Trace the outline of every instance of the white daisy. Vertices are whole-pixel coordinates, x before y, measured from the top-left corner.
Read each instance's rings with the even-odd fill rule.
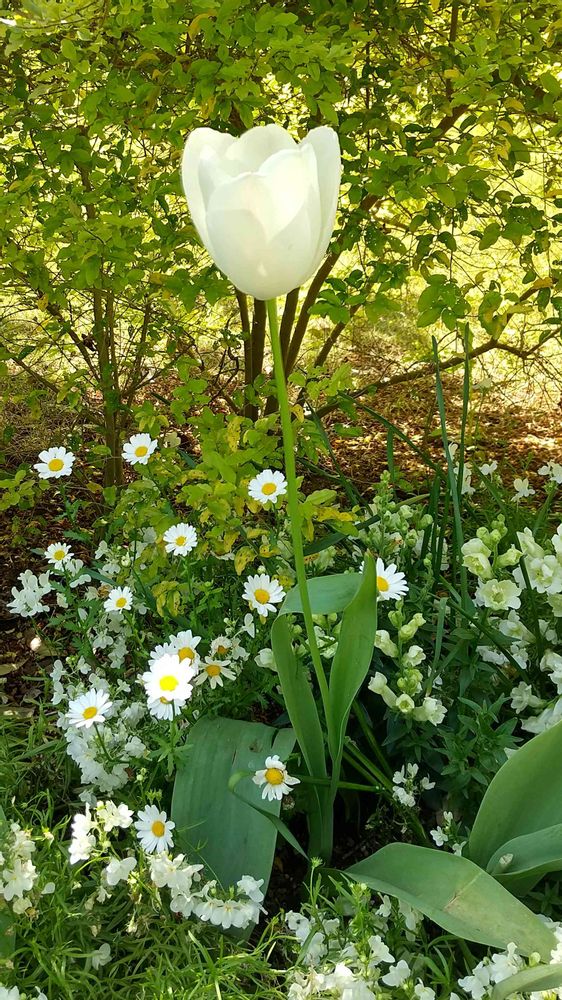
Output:
[[[108,612],[120,612],[131,609],[132,605],[133,593],[129,587],[125,586],[123,587],[117,587],[112,589],[104,603],[104,609]]]
[[[226,636],[219,636],[211,642],[210,651],[213,656],[220,657],[224,657],[232,653],[234,647],[234,643],[232,639]]]
[[[175,827],[175,823],[167,819],[167,814],[163,811],[159,811],[156,806],[152,805],[138,812],[138,818],[134,824],[137,831],[137,837],[142,847],[149,853],[166,851],[173,846],[173,840],[172,831]]]
[[[255,784],[259,786],[263,786],[262,795],[262,799],[276,800],[281,800],[284,796],[291,793],[291,787],[301,782],[300,780],[294,777],[288,775],[286,766],[277,755],[266,757],[264,769],[256,771],[252,779]]]
[[[64,543],[54,543],[49,545],[45,551],[45,556],[50,563],[57,567],[61,566],[73,558],[73,554],[69,546]]]
[[[185,555],[196,547],[197,543],[197,534],[196,530],[193,526],[186,523],[179,523],[167,529],[163,536],[166,551],[175,555]]]
[[[249,482],[248,491],[250,497],[263,505],[270,503],[276,504],[279,497],[287,493],[287,482],[284,476],[278,471],[273,471],[269,468],[260,473]]]
[[[66,714],[69,723],[77,728],[89,728],[95,723],[99,724],[104,722],[107,714],[112,704],[107,692],[93,688],[88,692],[69,702],[69,710]]]
[[[276,612],[275,604],[281,603],[285,596],[285,592],[277,580],[271,578],[266,574],[262,573],[248,577],[245,583],[243,594],[243,598],[248,601],[251,609],[257,611],[259,615],[266,617],[269,612]]]
[[[163,697],[160,697],[152,701],[148,701],[147,706],[150,714],[156,719],[170,721],[174,718],[177,713],[177,710],[173,701],[169,701]]]
[[[379,556],[376,562],[377,584],[377,596],[379,600],[397,600],[403,597],[408,591],[408,586],[406,582],[404,573],[398,572],[394,563],[390,563],[386,568],[382,560]]]
[[[201,636],[194,636],[191,630],[184,630],[170,637],[168,644],[171,650],[178,655],[180,662],[188,666],[198,667],[200,656],[197,652],[197,647],[201,640]]]
[[[142,679],[149,703],[153,703],[158,699],[183,705],[192,694],[193,688],[190,682],[196,674],[195,668],[180,662],[179,656],[175,654],[167,654],[151,665],[150,670],[142,674]]]
[[[157,447],[159,443],[155,440],[151,439],[150,435],[145,433],[138,433],[131,436],[128,442],[123,445],[122,455],[123,459],[132,465],[139,464],[146,465],[150,457]]]
[[[34,464],[34,468],[37,470],[39,477],[43,479],[58,478],[71,474],[73,464],[75,460],[74,454],[63,447],[52,447],[39,453],[39,462]]]
[[[195,681],[196,684],[200,685],[208,681],[213,691],[217,685],[223,687],[223,677],[233,681],[236,677],[236,673],[228,667],[230,660],[219,660],[211,656],[207,656],[203,664],[201,664],[200,669]]]

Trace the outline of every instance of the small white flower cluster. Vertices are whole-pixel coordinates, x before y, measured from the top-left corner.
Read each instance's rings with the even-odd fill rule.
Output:
[[[427,777],[421,777],[418,781],[419,766],[414,763],[408,763],[393,774],[393,788],[392,792],[394,799],[407,808],[414,808],[416,804],[416,793],[434,788],[436,783],[430,781]]]
[[[201,875],[204,865],[188,863],[182,853],[172,857],[174,823],[167,818],[167,814],[152,804],[137,812],[137,820],[129,807],[108,800],[99,802],[93,807],[86,805],[85,812],[74,815],[71,826],[71,838],[69,846],[69,861],[71,865],[105,859],[99,888],[88,904],[90,909],[96,902],[103,902],[111,896],[111,890],[122,882],[126,884],[140,865],[147,864],[153,886],[158,890],[166,888],[170,890],[170,910],[185,917],[195,916],[216,926],[244,928],[258,921],[264,897],[261,889],[263,882],[248,875],[242,877],[226,898],[218,891],[216,880],[204,882]],[[126,830],[135,826],[137,841],[145,854],[138,857],[131,853],[123,857],[113,854],[108,858],[108,851],[114,848],[108,835],[115,830]]]
[[[460,988],[474,1000],[481,1000],[485,997],[490,996],[494,985],[515,974],[523,968],[525,962],[517,953],[517,946],[513,943],[509,943],[505,952],[495,953],[479,962],[469,975],[459,980],[458,984]]]
[[[424,960],[409,948],[409,942],[415,941],[422,915],[405,902],[393,902],[385,895],[378,907],[372,908],[369,895],[357,885],[353,890],[353,903],[347,898],[341,901],[345,913],[350,916],[360,915],[360,919],[347,922],[342,916],[312,909],[312,914],[291,911],[286,914],[286,922],[300,947],[298,964],[291,974],[287,1000],[305,1000],[312,997],[338,997],[342,1000],[377,1000],[391,989],[404,989],[404,995],[419,1000],[435,1000],[435,991],[423,983]]]
[[[439,848],[450,844],[453,854],[461,855],[465,841],[459,841],[457,838],[456,826],[452,812],[444,811],[443,813],[442,824],[431,830],[430,834],[435,843]]]
[[[35,851],[35,845],[28,831],[22,829],[18,823],[12,822],[2,839],[0,845],[0,894],[6,902],[11,904],[14,913],[19,914],[23,913],[32,906],[32,899],[28,894],[34,891],[39,876],[37,870],[31,859]]]
[[[43,598],[49,594],[52,589],[49,570],[37,576],[30,570],[26,570],[17,577],[21,584],[21,588],[13,587],[11,591],[12,599],[7,605],[13,612],[25,618],[34,616],[49,611],[49,606],[43,602]]]

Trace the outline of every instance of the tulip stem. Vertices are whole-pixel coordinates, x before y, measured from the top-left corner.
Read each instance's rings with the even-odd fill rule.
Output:
[[[301,515],[298,496],[295,455],[295,444],[279,332],[279,326],[276,299],[269,299],[267,303],[267,310],[281,424],[287,485],[287,503],[292,539],[295,568],[311,656],[321,695],[326,719],[329,719],[329,690],[316,639],[307,583],[301,528]]]

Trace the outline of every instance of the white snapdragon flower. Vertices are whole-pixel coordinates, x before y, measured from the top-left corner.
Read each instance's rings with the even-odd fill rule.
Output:
[[[492,576],[492,568],[489,559],[492,551],[484,543],[481,539],[476,537],[471,539],[464,543],[461,549],[463,557],[463,564],[469,571],[483,580],[489,580]]]
[[[520,593],[520,589],[514,581],[508,580],[499,581],[493,578],[484,582],[480,582],[475,595],[475,603],[480,606],[484,606],[495,611],[501,611],[511,609],[517,609],[521,606]]]
[[[516,478],[513,482],[513,488],[516,490],[512,500],[517,502],[520,500],[535,494],[535,490],[529,485],[529,479],[527,478]]]
[[[123,859],[112,859],[103,870],[102,875],[107,886],[113,887],[122,881],[127,881],[131,873],[137,866],[137,860],[132,857],[127,857]]]

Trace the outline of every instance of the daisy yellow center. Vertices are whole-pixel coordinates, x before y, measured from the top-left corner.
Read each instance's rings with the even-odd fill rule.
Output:
[[[377,589],[381,592],[385,592],[389,590],[389,584],[387,580],[383,577],[377,575]]]
[[[268,603],[270,599],[270,595],[268,591],[262,588],[257,588],[254,594],[255,600],[260,604],[264,604]]]
[[[49,470],[53,472],[57,472],[63,469],[64,463],[62,459],[58,458],[54,458],[49,461],[48,466]]]
[[[182,546],[185,544],[186,540],[186,536],[182,535],[178,535],[175,540],[175,541],[178,546]]]
[[[284,773],[278,768],[274,767],[266,768],[265,775],[266,781],[271,785],[277,786],[283,783],[284,779]]]
[[[221,644],[222,645],[218,645],[217,649],[217,653],[220,655],[224,655],[228,652],[228,648]]]
[[[147,446],[143,445],[139,445],[135,450],[135,455],[138,457],[143,457],[147,454],[148,450]]]
[[[92,719],[97,713],[97,706],[88,706],[83,712],[83,718],[86,720]]]
[[[214,677],[220,675],[221,669],[218,664],[209,664],[205,669],[207,673],[210,677]]]
[[[62,561],[65,557],[66,553],[65,550],[61,549],[57,549],[53,554],[54,559],[58,561]]]
[[[268,497],[276,492],[276,484],[272,482],[268,482],[270,483],[265,483],[262,487],[262,493]]]
[[[160,687],[162,691],[166,691],[173,692],[177,687],[179,682],[177,678],[173,675],[164,675],[160,680]]]
[[[165,833],[165,827],[164,823],[160,820],[155,820],[151,826],[151,831],[155,837],[161,838]]]
[[[122,596],[116,599],[116,607],[118,608],[122,608],[126,606],[127,600],[125,597]]]
[[[187,646],[180,649],[179,648],[178,655],[180,662],[182,662],[186,659],[192,660],[195,659],[195,652],[191,647]]]

